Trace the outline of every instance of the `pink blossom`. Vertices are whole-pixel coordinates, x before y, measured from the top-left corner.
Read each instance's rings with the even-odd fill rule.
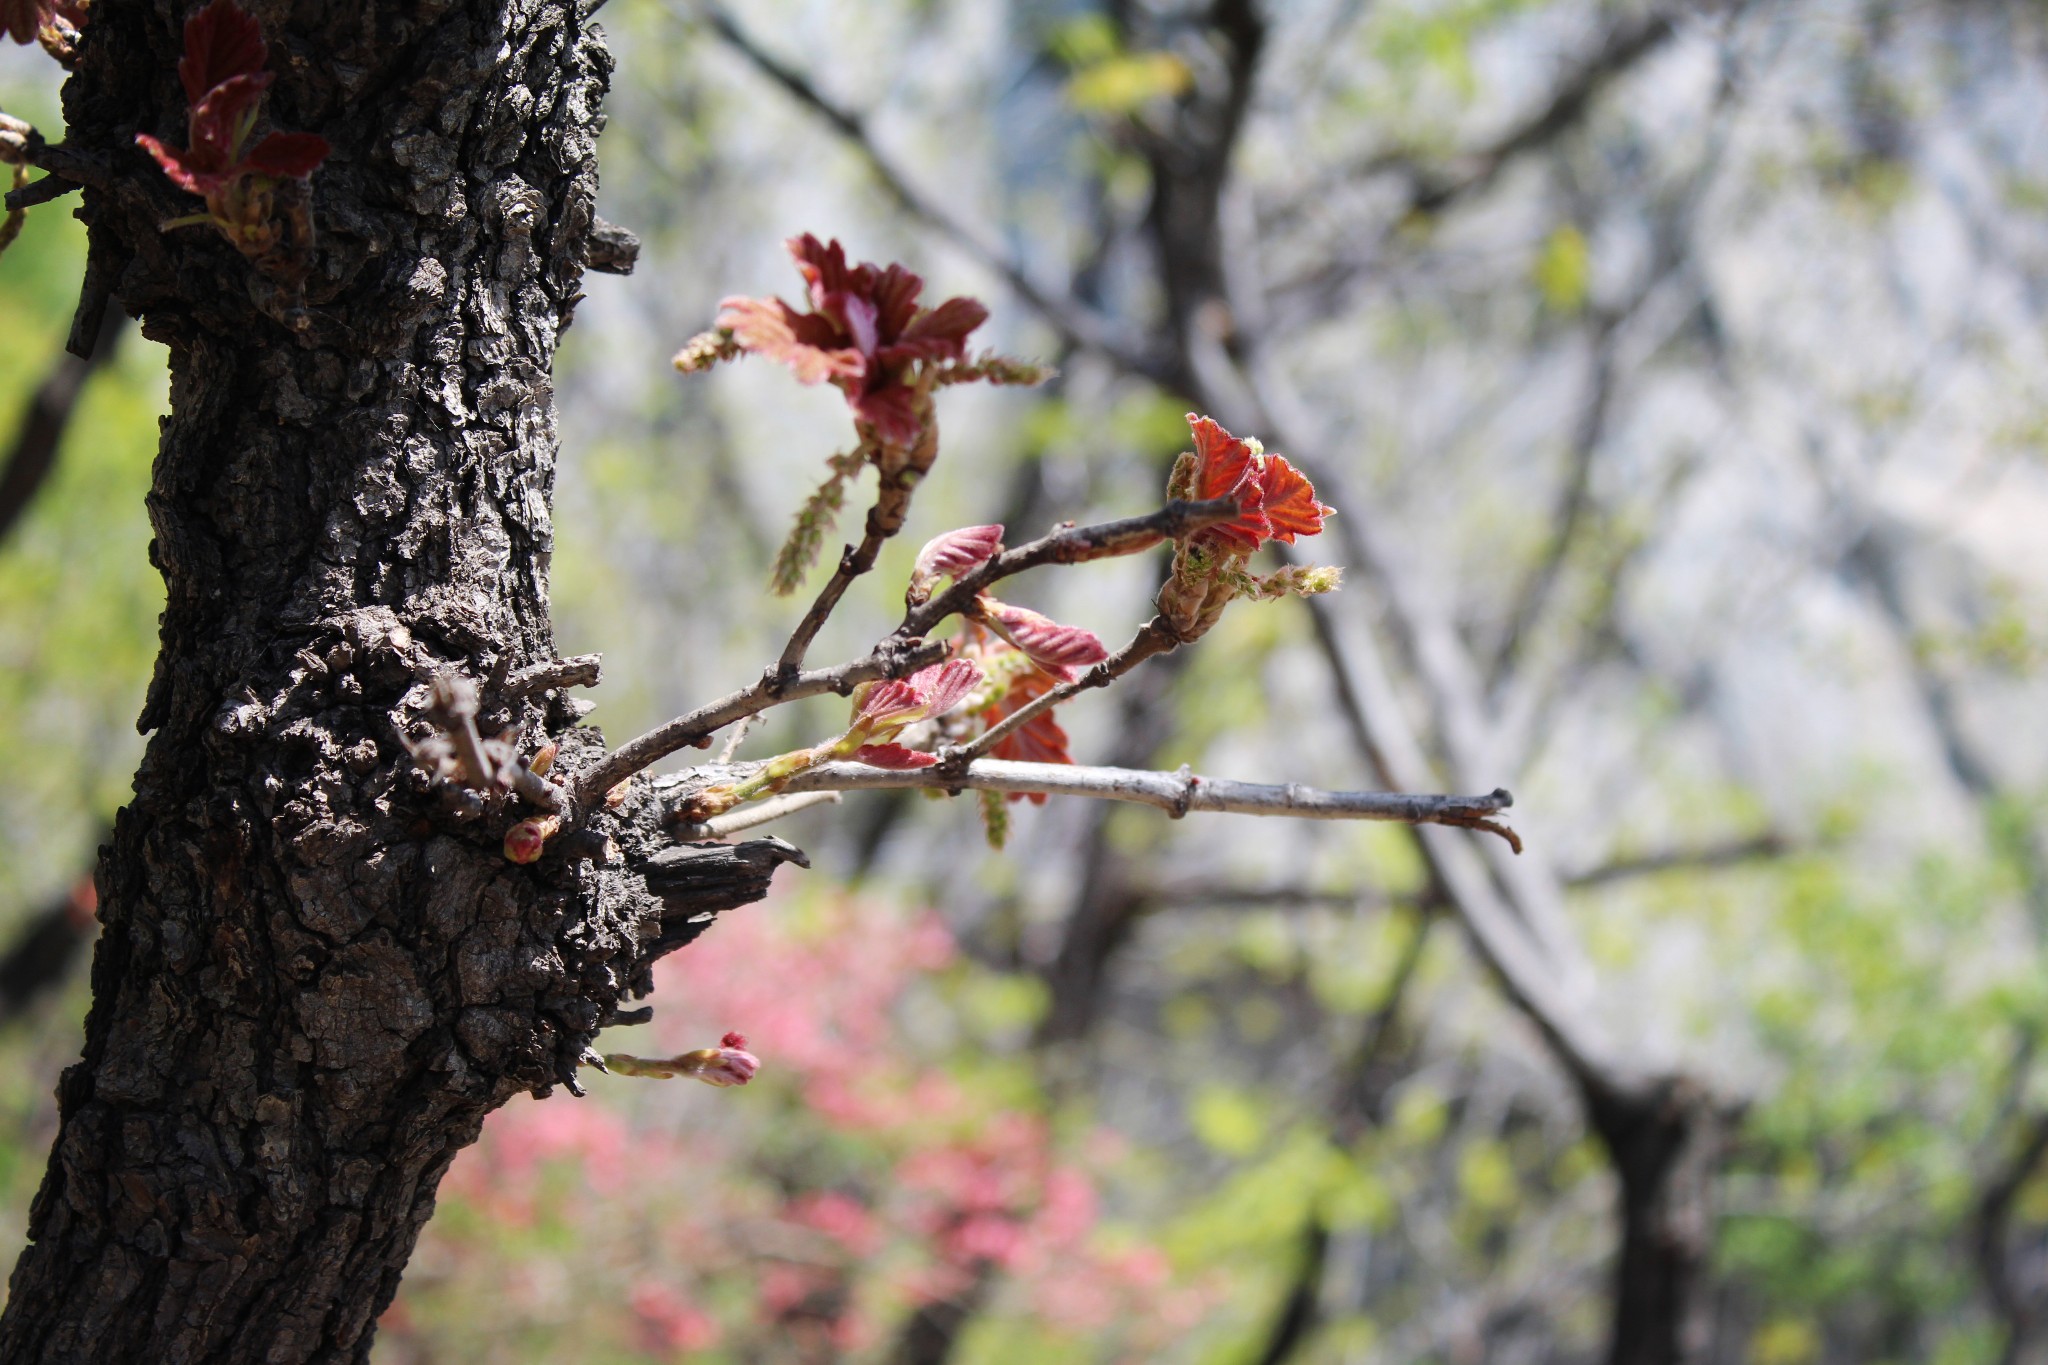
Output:
[[[720,1337],[719,1325],[707,1314],[691,1305],[669,1286],[653,1280],[641,1280],[630,1293],[630,1305],[638,1321],[643,1348],[654,1354],[669,1357],[705,1350],[717,1344]]]
[[[687,1055],[697,1063],[685,1073],[705,1083],[720,1087],[743,1086],[752,1080],[760,1068],[760,1060],[747,1049],[747,1039],[736,1031],[724,1034],[718,1049],[706,1049]]]
[[[800,1196],[791,1203],[785,1214],[789,1220],[822,1233],[844,1246],[849,1253],[861,1257],[871,1256],[880,1248],[883,1233],[870,1210],[852,1197],[836,1191],[822,1191]]]

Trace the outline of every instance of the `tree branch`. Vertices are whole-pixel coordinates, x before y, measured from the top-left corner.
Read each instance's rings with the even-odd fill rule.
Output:
[[[681,824],[675,827],[674,836],[682,841],[718,839],[776,821],[817,806],[839,804],[842,800],[842,794],[835,790],[777,796],[698,823]]]
[[[1275,206],[1266,220],[1269,226],[1282,226],[1301,215],[1306,206],[1325,200],[1336,186],[1355,184],[1375,176],[1406,173],[1410,180],[1410,190],[1400,218],[1416,213],[1434,213],[1491,185],[1517,156],[1548,146],[1581,124],[1602,93],[1672,36],[1677,19],[1687,11],[1675,6],[1622,20],[1552,88],[1550,98],[1489,141],[1445,159],[1446,167],[1431,171],[1424,154],[1408,149],[1380,150],[1344,166],[1336,175]]]
[[[854,579],[870,571],[890,533],[877,529],[875,516],[871,511],[860,547],[845,547],[834,572],[786,643],[776,665],[777,676],[792,676],[800,672],[807,650]]]
[[[1564,885],[1576,889],[1604,886],[1617,882],[1671,871],[1720,869],[1785,854],[1789,849],[1787,841],[1774,832],[1748,838],[1694,848],[1667,849],[1634,857],[1622,858],[1563,877]]]
[[[574,809],[585,813],[615,785],[685,747],[698,747],[722,727],[782,704],[826,692],[848,695],[859,683],[901,677],[943,659],[948,648],[945,642],[889,638],[863,658],[826,669],[806,671],[784,680],[771,666],[757,682],[671,720],[621,746],[576,781]]]
[[[1240,509],[1232,497],[1195,502],[1175,500],[1153,513],[1085,526],[1064,523],[1038,539],[1004,551],[926,602],[910,602],[897,636],[925,634],[948,617],[963,612],[983,590],[1000,581],[1036,567],[1052,564],[1072,564],[1133,554],[1238,516]]]
[[[82,359],[66,351],[58,355],[28,403],[0,471],[0,542],[13,529],[53,470],[64,436],[89,376],[113,356],[126,317],[118,313],[110,313],[89,355]]]
[[[783,788],[787,792],[834,791],[912,788],[985,790],[1007,794],[1073,795],[1151,805],[1179,818],[1196,811],[1328,820],[1362,820],[1449,826],[1494,832],[1519,852],[1521,842],[1514,831],[1494,818],[1513,803],[1505,789],[1481,796],[1329,791],[1292,784],[1261,784],[1193,775],[1186,767],[1175,773],[1126,769],[977,759],[957,774],[934,768],[892,771],[850,761],[821,764],[792,777]]]
[[[909,603],[902,623],[865,657],[827,669],[786,674],[772,664],[757,682],[666,723],[622,745],[576,782],[574,808],[582,812],[618,783],[682,748],[697,746],[722,727],[784,703],[828,692],[847,695],[860,683],[903,676],[944,659],[948,645],[925,638],[937,625],[968,607],[983,587],[1037,566],[1076,563],[1133,553],[1238,515],[1234,500],[1225,498],[1199,502],[1175,501],[1150,514],[1082,527],[1063,525],[1036,540],[999,554],[929,601]]]

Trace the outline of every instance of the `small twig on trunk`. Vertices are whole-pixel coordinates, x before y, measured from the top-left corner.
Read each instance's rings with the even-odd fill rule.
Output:
[[[596,687],[601,681],[601,654],[593,653],[537,663],[512,674],[501,689],[506,698],[521,699],[544,691],[572,687]]]
[[[675,837],[684,841],[722,838],[772,822],[820,805],[839,804],[843,799],[841,793],[835,790],[778,796],[701,822],[680,824],[674,828]]]
[[[461,766],[461,779],[465,785],[480,791],[491,789],[498,777],[476,725],[478,703],[476,689],[468,680],[453,674],[444,674],[434,679],[431,719],[446,731]]]
[[[956,772],[976,758],[988,752],[1032,720],[1084,690],[1106,686],[1145,660],[1174,650],[1181,641],[1163,617],[1153,617],[1121,651],[1087,670],[1079,678],[1060,684],[1015,711],[968,744],[951,748],[941,755],[941,767]]]
[[[502,775],[516,794],[529,803],[555,814],[564,814],[568,805],[568,794],[560,787],[535,772],[523,762],[514,762]]]
[[[1496,819],[1513,801],[1504,788],[1482,796],[1327,791],[1294,784],[1274,785],[1205,777],[1183,769],[1173,772],[977,759],[957,774],[934,767],[914,770],[881,769],[855,762],[827,762],[790,777],[784,789],[788,793],[902,788],[967,789],[1016,794],[1072,795],[1152,805],[1178,818],[1194,811],[1315,819],[1380,821],[1451,826],[1495,833],[1519,853],[1521,844],[1516,832]]]

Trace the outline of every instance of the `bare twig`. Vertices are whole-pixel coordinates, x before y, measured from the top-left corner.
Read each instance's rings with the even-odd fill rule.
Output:
[[[103,161],[61,144],[47,144],[33,128],[0,114],[0,136],[9,142],[7,161],[20,166],[40,169],[51,173],[43,179],[11,190],[5,195],[5,207],[10,211],[19,211],[47,202],[84,185],[106,190],[114,181]]]
[[[1607,31],[1602,42],[1567,72],[1544,103],[1479,147],[1449,157],[1447,165],[1430,168],[1423,153],[1405,149],[1381,150],[1341,167],[1336,174],[1271,207],[1264,226],[1278,228],[1301,216],[1308,206],[1328,201],[1334,187],[1355,184],[1378,175],[1405,173],[1411,181],[1404,213],[1434,213],[1493,184],[1504,169],[1522,154],[1545,147],[1581,125],[1602,94],[1672,36],[1680,8],[1670,7],[1620,21]]]
[[[879,528],[875,516],[871,511],[860,547],[845,546],[834,572],[790,637],[776,663],[778,676],[793,676],[800,672],[807,650],[854,579],[870,571],[890,533]]]
[[[1789,846],[1781,836],[1771,833],[1723,843],[1688,849],[1668,849],[1634,857],[1618,859],[1563,877],[1564,884],[1575,889],[1608,885],[1615,882],[1672,871],[1721,869],[1785,854]]]
[[[839,804],[843,799],[841,793],[835,790],[778,796],[701,822],[678,825],[674,831],[676,837],[684,841],[721,838],[758,827],[820,805]]]
[[[515,793],[527,802],[552,813],[561,814],[568,809],[568,795],[565,790],[534,771],[523,762],[514,762],[501,775]]]
[[[1572,441],[1565,489],[1559,506],[1551,518],[1554,529],[1539,561],[1519,589],[1488,670],[1489,685],[1495,690],[1514,670],[1526,641],[1556,589],[1567,559],[1571,556],[1592,505],[1592,477],[1596,459],[1607,433],[1616,384],[1615,337],[1622,315],[1604,313],[1594,323],[1588,379]]]
[[[10,214],[24,213],[27,209],[49,202],[82,188],[80,183],[59,175],[47,175],[39,179],[11,190],[5,196],[4,204]]]
[[[757,718],[750,716],[742,719],[734,726],[720,752],[717,761],[722,764],[731,764]]]
[[[1493,832],[1519,851],[1519,836],[1495,818],[1513,803],[1505,789],[1481,796],[1329,791],[1293,784],[1277,785],[1204,777],[1183,769],[1173,772],[977,759],[957,774],[934,768],[904,771],[877,768],[854,762],[827,762],[790,778],[785,792],[915,788],[987,790],[1007,794],[1073,795],[1151,805],[1178,817],[1197,811],[1309,819],[1362,820],[1451,826]]]

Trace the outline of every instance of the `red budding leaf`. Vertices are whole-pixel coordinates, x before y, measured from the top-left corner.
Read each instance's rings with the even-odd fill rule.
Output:
[[[962,578],[1001,552],[1004,528],[1000,523],[960,528],[943,534],[927,542],[918,553],[911,576],[913,591],[925,592],[942,577]]]
[[[272,77],[266,73],[267,51],[258,21],[231,0],[215,0],[187,21],[184,27],[184,53],[177,68],[190,106],[197,107],[216,86],[238,77],[257,77],[266,86]]]
[[[893,732],[919,720],[941,716],[958,705],[979,684],[982,674],[980,666],[971,660],[956,659],[922,669],[906,678],[883,683],[868,690],[861,700],[854,725],[870,732],[884,728]]]
[[[803,314],[778,299],[727,298],[715,325],[730,330],[743,349],[789,366],[802,383],[830,382],[841,389],[851,409],[885,442],[901,448],[913,444],[921,433],[915,366],[964,360],[967,337],[987,319],[986,309],[975,300],[958,296],[926,311],[918,305],[923,279],[900,265],[849,264],[838,240],[824,243],[808,233],[785,244],[807,285],[812,311]]]
[[[983,596],[977,598],[977,609],[982,619],[1035,663],[1068,681],[1077,676],[1078,670],[1103,661],[1109,654],[1100,638],[1083,628],[1061,624],[1038,612]]]
[[[1262,497],[1261,509],[1270,526],[1270,539],[1292,544],[1297,536],[1313,536],[1322,532],[1324,519],[1336,510],[1316,500],[1314,486],[1300,471],[1282,456],[1271,454],[1260,456],[1259,480]]]
[[[187,146],[181,150],[147,134],[137,134],[136,142],[154,158],[174,185],[207,198],[209,216],[241,249],[252,252],[275,237],[270,218],[269,180],[307,178],[320,166],[331,150],[327,140],[315,134],[273,132],[250,147],[263,94],[275,77],[263,69],[268,54],[257,21],[230,0],[215,0],[185,24],[185,51],[178,68],[189,106]]]
[[[192,109],[188,119],[189,146],[181,151],[143,133],[136,140],[155,158],[173,183],[191,193],[211,195],[248,168],[236,164],[238,153],[252,126],[262,94],[270,78],[266,76],[237,75],[208,90]]]
[[[827,379],[861,376],[865,362],[857,350],[836,345],[839,335],[828,320],[815,314],[799,314],[780,300],[736,297],[724,300],[715,325],[731,330],[741,348],[791,368],[800,383],[814,384]]]
[[[1236,497],[1241,516],[1198,532],[1194,539],[1214,544],[1231,553],[1249,553],[1271,535],[1271,526],[1263,510],[1264,491],[1249,443],[1234,437],[1211,418],[1188,413],[1197,455],[1194,500]]]
[[[44,7],[40,0],[0,0],[0,26],[15,43],[25,45],[34,41],[41,22],[41,12]]]
[[[306,179],[320,166],[331,150],[330,144],[317,134],[272,132],[252,149],[241,163],[246,169],[277,178]]]

